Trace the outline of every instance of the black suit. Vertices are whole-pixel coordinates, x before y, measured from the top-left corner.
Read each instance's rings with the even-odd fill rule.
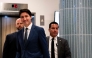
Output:
[[[71,58],[71,54],[69,46],[67,40],[59,37],[57,37],[57,47],[58,53],[57,51],[58,55],[58,58]],[[47,37],[47,42],[49,47],[49,37]]]
[[[4,44],[3,53],[3,58],[15,58],[16,54],[16,36],[17,32],[14,33],[10,34],[9,33],[6,37],[6,39]]]

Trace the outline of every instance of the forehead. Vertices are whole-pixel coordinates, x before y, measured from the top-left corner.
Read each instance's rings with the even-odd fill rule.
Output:
[[[58,27],[58,25],[56,24],[51,24],[51,27]]]
[[[30,15],[28,13],[24,12],[20,14],[20,16],[23,15]]]
[[[19,20],[17,20],[16,23],[21,23],[22,22],[21,19]]]

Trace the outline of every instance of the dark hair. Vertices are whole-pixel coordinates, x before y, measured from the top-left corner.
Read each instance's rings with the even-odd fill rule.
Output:
[[[56,22],[51,22],[49,25],[49,29],[51,26],[51,24],[57,24],[58,26],[58,23]]]
[[[25,12],[29,14],[31,17],[32,14],[30,10],[28,9],[21,9],[19,12],[19,18],[21,14],[21,13]]]

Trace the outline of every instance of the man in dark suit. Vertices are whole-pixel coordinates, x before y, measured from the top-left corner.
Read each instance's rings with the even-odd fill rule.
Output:
[[[35,25],[31,22],[32,16],[31,11],[27,9],[22,9],[19,11],[19,15],[24,25],[24,29],[20,30],[17,35],[18,41],[18,45],[16,46],[18,46],[17,50],[18,50],[16,58],[49,58],[49,54],[46,40],[46,36],[43,28],[41,27],[39,27]]]
[[[6,38],[3,49],[3,57],[1,58],[15,58],[17,49],[16,46],[16,36],[17,32],[13,32],[15,33],[8,34],[6,37]],[[19,17],[16,21],[16,25],[17,31],[23,28],[23,24],[20,18]]]
[[[58,31],[59,27],[57,22],[52,22],[49,24],[49,28],[50,36],[47,37],[47,40],[49,49],[50,57],[53,58],[71,58],[71,54],[69,46],[67,40],[64,39],[57,36],[58,35]]]

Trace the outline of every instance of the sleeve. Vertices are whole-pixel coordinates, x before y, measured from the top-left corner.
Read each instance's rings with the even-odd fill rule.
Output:
[[[9,46],[9,39],[8,41],[9,35],[7,35],[6,38],[3,49],[3,54],[2,58],[8,58]]]
[[[18,34],[17,32],[16,40],[16,44],[17,48],[16,57],[14,58],[21,58],[21,48],[19,44]]]
[[[39,31],[40,35],[39,33],[39,38],[41,49],[43,54],[43,58],[50,58],[48,48],[46,38],[45,32],[43,28],[42,27]]]
[[[71,54],[69,46],[67,40],[65,42],[65,58],[71,58]]]

